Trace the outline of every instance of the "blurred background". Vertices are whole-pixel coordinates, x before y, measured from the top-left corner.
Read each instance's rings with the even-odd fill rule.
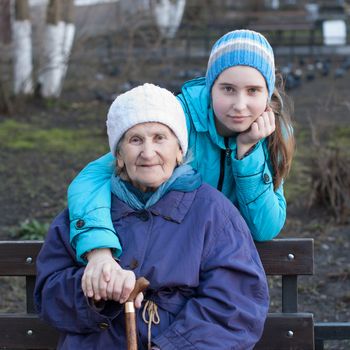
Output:
[[[301,0],[121,0],[117,1],[77,0],[0,0],[0,239],[42,239],[50,222],[66,205],[66,188],[84,165],[108,151],[105,123],[108,107],[117,95],[143,82],[152,82],[177,93],[185,81],[205,74],[207,61],[212,44],[222,35],[231,30],[245,28],[259,31],[267,37],[275,51],[277,69],[283,76],[285,89],[294,104],[293,120],[297,149],[291,173],[284,186],[288,203],[288,219],[280,237],[312,237],[315,241],[315,275],[301,281],[300,298],[301,311],[314,313],[316,321],[350,321],[350,131],[350,1],[340,0],[305,1]],[[0,294],[5,295],[0,302],[0,310],[23,309],[21,279],[5,279],[0,280]],[[350,349],[350,341],[327,342],[325,349]],[[270,279],[271,289],[282,282],[278,279]],[[277,309],[281,306],[274,303],[270,306]]]

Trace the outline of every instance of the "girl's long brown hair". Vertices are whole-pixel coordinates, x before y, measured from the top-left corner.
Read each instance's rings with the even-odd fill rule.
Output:
[[[274,190],[278,189],[282,182],[287,176],[290,170],[295,147],[295,140],[291,120],[292,107],[291,102],[284,92],[282,75],[278,74],[276,76],[276,85],[271,100],[270,105],[275,115],[275,119],[276,127],[275,132],[268,137],[268,144],[271,162],[274,174],[273,177]]]

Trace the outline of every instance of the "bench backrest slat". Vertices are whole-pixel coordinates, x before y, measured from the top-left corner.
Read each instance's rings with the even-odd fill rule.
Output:
[[[34,314],[31,315],[27,314],[5,315],[0,313],[0,332],[1,330],[0,349],[55,349],[58,341],[58,332],[54,329],[43,322]]]
[[[271,350],[298,349],[309,350],[313,349],[313,319],[312,314],[304,313],[293,314],[281,313],[269,314],[267,318],[263,335],[261,339],[254,349],[257,350]],[[1,331],[2,337],[0,341],[1,347],[15,349],[22,349],[26,348],[35,349],[55,349],[58,339],[58,332],[53,329],[38,319],[36,315],[0,315],[0,329],[6,329],[5,335]]]
[[[266,321],[263,336],[253,350],[284,350],[288,349],[291,350],[295,349],[310,350],[314,350],[314,338],[313,315],[309,313],[274,313],[269,315]]]
[[[38,254],[42,245],[42,241],[0,241],[0,276],[34,276],[36,273],[35,262]]]
[[[314,272],[314,260],[313,239],[276,239],[268,242],[258,242],[256,245],[266,273],[268,275],[312,275]]]
[[[312,275],[314,271],[313,260],[314,262],[313,239],[277,239],[269,242],[257,242],[256,245],[266,273],[268,275]],[[42,245],[42,241],[0,241],[0,276],[22,276],[35,275],[35,261]]]

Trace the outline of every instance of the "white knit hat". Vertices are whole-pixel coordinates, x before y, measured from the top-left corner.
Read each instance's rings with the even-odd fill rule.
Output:
[[[146,122],[159,122],[169,127],[174,133],[178,139],[184,156],[187,152],[188,146],[188,135],[185,115],[180,103],[174,95],[169,90],[147,83],[146,84],[136,87],[118,96],[114,101],[110,107],[107,117],[106,125],[110,148],[113,155],[115,155],[116,147],[124,134],[127,130],[138,124]]]

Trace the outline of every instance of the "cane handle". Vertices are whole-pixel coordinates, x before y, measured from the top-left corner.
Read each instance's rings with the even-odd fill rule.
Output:
[[[142,292],[148,287],[150,283],[149,282],[146,278],[142,277],[141,277],[136,280],[135,286],[128,299],[127,298],[127,302],[134,301],[137,296],[140,292]]]

